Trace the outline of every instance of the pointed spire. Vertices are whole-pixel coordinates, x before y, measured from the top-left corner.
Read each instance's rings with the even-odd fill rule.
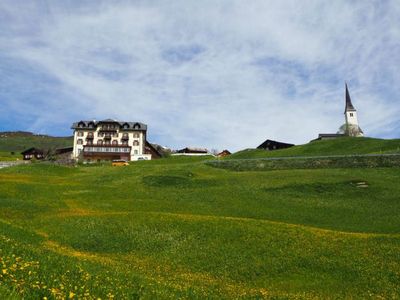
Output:
[[[345,95],[346,93],[345,97],[346,99],[345,114],[348,111],[354,111],[355,109],[353,105],[352,104],[350,95],[348,89],[347,83],[345,81]]]

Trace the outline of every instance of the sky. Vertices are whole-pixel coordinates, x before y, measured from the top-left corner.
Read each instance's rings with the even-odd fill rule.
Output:
[[[81,120],[99,120],[110,118],[126,121],[136,121],[148,124],[148,141],[176,149],[191,146],[235,150],[258,147],[266,138],[301,145],[317,137],[318,133],[335,133],[344,122],[344,84],[348,84],[353,103],[358,112],[359,123],[366,136],[384,138],[400,138],[400,0],[354,1],[221,0],[88,1],[76,0],[51,1],[1,0],[0,5],[0,131],[22,130],[59,136],[72,135],[71,123]]]

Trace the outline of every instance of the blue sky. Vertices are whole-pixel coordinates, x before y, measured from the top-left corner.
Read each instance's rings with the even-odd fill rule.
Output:
[[[358,110],[360,125],[368,137],[399,138],[400,124],[400,1],[267,1],[263,0],[243,1],[228,0],[214,1],[177,0],[170,1],[30,1],[2,0],[0,4],[0,130],[25,130],[54,135],[70,135],[72,122],[80,120],[113,118],[122,120],[143,122],[149,125],[149,141],[175,148],[190,146],[237,150],[256,146],[268,138],[286,142],[304,143],[316,137],[318,133],[335,133],[344,121],[344,81],[348,82],[353,103]]]

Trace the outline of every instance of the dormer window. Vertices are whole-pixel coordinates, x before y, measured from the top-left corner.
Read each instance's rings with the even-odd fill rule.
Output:
[[[81,121],[81,122],[78,123],[78,127],[81,128],[83,128],[85,125],[85,123]]]
[[[350,117],[353,117],[353,113],[350,113]]]
[[[135,123],[133,127],[135,129],[140,129],[140,124],[139,123]]]

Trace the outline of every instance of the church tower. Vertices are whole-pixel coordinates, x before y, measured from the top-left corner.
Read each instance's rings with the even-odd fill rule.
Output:
[[[363,136],[363,132],[359,126],[358,122],[357,113],[357,112],[352,103],[348,89],[347,82],[345,85],[345,110],[344,115],[345,113],[346,129],[346,134],[350,136]]]

